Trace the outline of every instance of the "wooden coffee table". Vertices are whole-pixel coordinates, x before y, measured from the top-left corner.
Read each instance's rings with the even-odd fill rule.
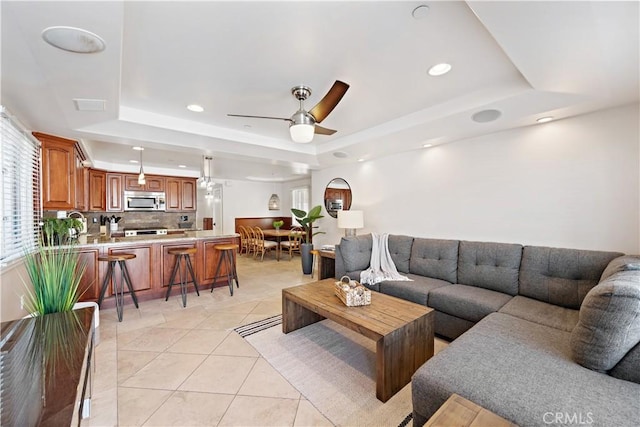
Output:
[[[409,383],[414,372],[434,354],[434,312],[431,308],[373,291],[371,304],[366,306],[346,307],[334,293],[334,278],[319,281],[282,290],[283,331],[285,334],[327,318],[347,327],[376,342],[376,397],[384,403],[401,389]]]

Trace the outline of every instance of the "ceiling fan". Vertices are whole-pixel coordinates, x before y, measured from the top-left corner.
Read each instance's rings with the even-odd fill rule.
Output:
[[[334,84],[321,101],[317,104],[309,111],[304,110],[303,102],[311,95],[311,88],[303,85],[296,86],[291,89],[292,94],[300,103],[300,108],[289,118],[247,115],[229,114],[227,116],[282,120],[290,122],[290,133],[291,137],[294,142],[305,143],[312,141],[314,134],[329,135],[335,134],[336,130],[325,128],[318,125],[330,114],[340,101],[350,86],[342,81],[336,80]]]

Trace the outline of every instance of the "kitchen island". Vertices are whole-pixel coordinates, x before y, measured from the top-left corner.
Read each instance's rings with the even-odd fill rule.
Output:
[[[77,247],[81,261],[86,262],[86,269],[80,285],[80,290],[85,290],[80,301],[98,301],[102,282],[107,270],[107,263],[97,261],[100,255],[112,255],[126,253],[135,254],[137,258],[127,261],[127,266],[136,295],[140,301],[160,298],[164,298],[175,262],[175,256],[168,254],[169,250],[181,248],[196,248],[198,252],[190,257],[201,292],[213,286],[227,286],[226,278],[219,278],[214,284],[214,277],[220,253],[213,248],[218,244],[239,243],[239,234],[218,235],[210,231],[188,231],[178,234],[126,237],[112,237],[93,235],[80,235]],[[110,286],[103,301],[102,308],[115,306],[112,287]],[[131,298],[125,298],[125,303],[132,303]],[[189,293],[195,288],[190,283]],[[179,293],[172,297],[179,297]]]

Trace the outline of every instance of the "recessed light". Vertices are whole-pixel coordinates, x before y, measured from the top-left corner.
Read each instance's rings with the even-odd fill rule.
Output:
[[[452,68],[451,64],[445,63],[441,63],[433,66],[429,69],[428,74],[432,76],[440,76],[445,74],[449,72]]]
[[[204,110],[205,109],[201,106],[196,104],[191,104],[186,106],[187,109],[193,112],[203,112]]]
[[[494,121],[498,119],[502,114],[499,110],[491,109],[486,109],[488,110],[483,110],[476,113],[472,115],[472,120],[479,123],[484,123]]]
[[[360,162],[364,162],[366,160],[364,158],[360,158],[356,161]]]
[[[134,150],[139,151],[143,151],[144,149],[143,147],[139,146],[135,146],[131,148]]]
[[[337,151],[333,153],[334,157],[339,158],[347,158],[348,156],[347,152]]]
[[[180,168],[186,168],[186,165],[183,165],[181,164],[177,166]]]
[[[429,12],[429,6],[427,5],[420,5],[413,10],[412,13],[413,18],[417,20],[423,19],[428,16]]]
[[[135,164],[139,163],[138,160],[129,160],[130,163],[137,163]]]
[[[553,118],[552,116],[548,116],[546,117],[542,117],[536,120],[539,123],[544,123],[549,122],[553,120]]]
[[[426,143],[428,144],[423,144],[423,146],[421,147],[425,148],[429,148],[433,146],[432,144]]]
[[[75,53],[96,53],[105,49],[106,45],[103,39],[97,35],[89,31],[75,27],[61,26],[54,26],[44,29],[40,36],[50,45],[63,50]]]

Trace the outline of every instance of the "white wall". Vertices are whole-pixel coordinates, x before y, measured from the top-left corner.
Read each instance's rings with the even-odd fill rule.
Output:
[[[24,266],[24,262],[17,262],[3,269],[0,276],[0,321],[6,321],[20,318],[28,314],[26,310],[20,308],[20,297],[26,294],[27,287],[24,283],[30,284],[29,278]]]
[[[365,227],[359,234],[373,231],[424,237],[520,243],[524,244],[640,253],[640,159],[639,110],[636,104],[520,129],[502,132],[352,165],[331,168],[312,173],[312,204],[321,204],[324,188],[331,179],[337,176],[345,178],[351,186],[353,194],[352,209],[364,209]],[[336,244],[344,232],[336,228],[336,220],[327,216],[317,223],[327,234],[316,237],[315,244]]]
[[[223,204],[224,234],[234,233],[236,217],[258,217],[281,216],[291,216],[290,208],[291,204],[290,190],[293,188],[306,185],[310,185],[310,179],[281,183],[266,183],[249,181],[229,180],[224,182],[223,189]],[[278,195],[281,202],[281,209],[272,211],[268,209],[268,201],[271,195],[275,191]]]

